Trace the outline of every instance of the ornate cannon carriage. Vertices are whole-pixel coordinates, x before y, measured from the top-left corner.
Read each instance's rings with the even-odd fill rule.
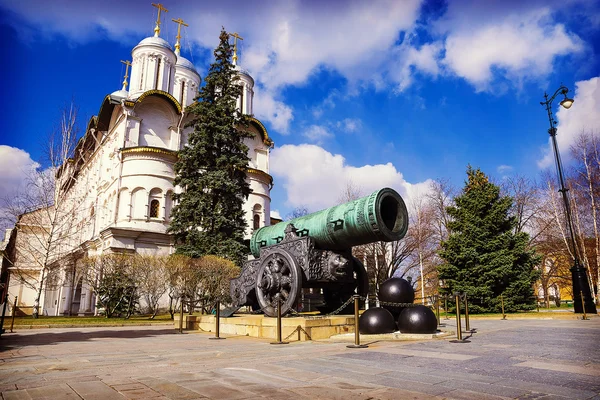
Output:
[[[276,316],[277,301],[281,301],[282,316],[295,307],[303,288],[317,288],[323,290],[325,303],[321,311],[328,312],[336,309],[355,292],[363,296],[367,295],[369,285],[365,268],[359,260],[352,256],[351,250],[353,246],[368,244],[378,241],[394,241],[403,238],[408,228],[408,216],[406,207],[400,195],[392,189],[384,188],[368,196],[285,222],[261,228],[255,231],[250,241],[250,248],[255,259],[244,262],[241,275],[230,282],[230,290],[234,305],[238,307],[249,305],[260,307],[267,316]]]

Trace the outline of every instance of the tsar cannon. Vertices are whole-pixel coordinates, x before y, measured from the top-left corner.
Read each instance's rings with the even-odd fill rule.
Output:
[[[396,241],[405,236],[408,225],[408,215],[404,201],[397,192],[389,188],[384,188],[362,198],[288,221],[256,230],[250,240],[250,250],[255,258],[244,263],[240,277],[231,280],[230,285],[231,296],[236,307],[247,305],[259,308],[267,315],[273,317],[277,314],[277,303],[281,301],[281,311],[283,316],[296,306],[303,287],[323,289],[325,303],[320,311],[329,312],[341,306],[355,292],[363,296],[367,296],[369,285],[365,268],[359,260],[351,255],[352,246],[364,245],[378,241]]]

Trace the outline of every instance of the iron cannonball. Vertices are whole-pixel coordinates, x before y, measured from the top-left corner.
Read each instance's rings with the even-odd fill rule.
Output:
[[[414,300],[414,290],[411,284],[406,280],[402,278],[390,278],[381,284],[379,291],[379,298],[381,302],[402,303],[408,303],[412,304]],[[389,311],[393,315],[394,319],[397,319],[404,308],[402,307],[388,306],[384,305],[383,307]]]
[[[398,327],[401,333],[417,333],[424,334],[435,333],[437,330],[437,319],[435,314],[430,308],[423,305],[415,305],[417,306],[405,308],[401,313],[398,319]]]
[[[362,334],[374,334],[391,333],[396,331],[396,324],[394,318],[390,312],[383,308],[376,307],[374,308],[370,308],[362,313],[359,319],[359,332]]]

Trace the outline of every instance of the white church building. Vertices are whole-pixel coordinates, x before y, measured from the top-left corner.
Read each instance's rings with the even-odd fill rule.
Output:
[[[78,142],[73,159],[61,168],[59,173],[71,175],[70,184],[58,190],[71,191],[81,205],[75,218],[78,238],[73,244],[69,258],[60,264],[66,272],[83,257],[118,252],[164,255],[175,252],[174,243],[171,235],[167,233],[173,207],[172,195],[181,189],[174,186],[174,164],[177,159],[177,152],[186,144],[192,128],[185,125],[191,119],[186,110],[196,96],[202,79],[193,64],[180,54],[179,33],[174,48],[160,36],[160,23],[157,24],[154,35],[143,40],[132,49],[131,77],[127,83],[127,71],[122,88],[106,96],[102,101],[97,115],[88,122],[85,134]],[[270,191],[274,182],[269,173],[269,153],[273,143],[262,123],[253,117],[253,78],[237,65],[236,69],[243,92],[237,103],[238,110],[250,116],[252,137],[245,140],[250,161],[246,173],[252,191],[244,205],[249,237],[254,229],[270,224]],[[93,314],[95,310],[95,299],[90,289],[81,281],[75,288],[66,277],[58,287],[45,287],[40,302],[40,315]],[[11,274],[9,284],[9,299],[18,296],[18,308],[31,311],[36,292]],[[20,237],[16,228],[15,247],[28,238]],[[26,269],[26,259],[16,259],[15,265]],[[233,63],[237,64],[237,53]]]

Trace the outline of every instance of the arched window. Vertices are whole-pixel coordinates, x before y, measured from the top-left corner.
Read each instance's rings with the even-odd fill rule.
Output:
[[[257,214],[255,214],[253,218],[253,229],[255,230],[259,229],[260,221],[260,216]]]
[[[159,218],[163,213],[164,215],[164,210],[161,211],[161,200],[164,200],[164,196],[162,194],[162,190],[158,188],[155,188],[150,191],[148,199],[149,202],[147,203],[148,207],[148,218]]]
[[[262,206],[259,204],[255,204],[253,208],[253,230],[256,230],[260,228],[260,222],[262,211]]]
[[[158,218],[159,214],[159,207],[160,205],[159,200],[153,199],[150,204],[150,217],[153,218]]]

